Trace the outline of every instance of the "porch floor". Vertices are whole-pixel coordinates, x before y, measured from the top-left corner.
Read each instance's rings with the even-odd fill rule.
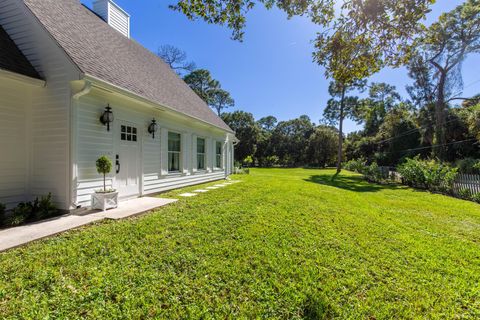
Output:
[[[118,208],[110,210],[104,212],[100,211],[94,211],[90,214],[84,215],[66,215],[26,225],[0,231],[0,251],[2,251],[23,245],[33,241],[48,237],[104,219],[110,219],[117,220],[137,215],[169,204],[178,200],[174,199],[167,199],[148,197],[143,197],[120,202]]]

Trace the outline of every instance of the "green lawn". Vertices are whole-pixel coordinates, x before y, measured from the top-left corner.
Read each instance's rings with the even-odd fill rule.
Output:
[[[104,222],[0,254],[0,318],[72,319],[79,318],[131,319],[154,318],[176,319],[197,318],[362,319],[433,319],[480,318],[480,206],[473,203],[402,187],[366,184],[358,175],[343,172],[333,184],[330,180],[333,170],[275,169],[256,169],[247,176],[236,176],[243,182],[191,198],[181,199],[178,203],[141,217],[119,222]],[[163,196],[174,197],[179,193],[198,189],[194,187],[171,192]]]

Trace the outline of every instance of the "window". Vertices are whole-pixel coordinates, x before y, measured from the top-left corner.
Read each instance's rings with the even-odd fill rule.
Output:
[[[197,169],[200,170],[205,170],[205,139],[201,138],[197,138]]]
[[[180,166],[181,144],[181,135],[177,133],[169,132],[168,135],[168,171],[171,172],[179,172],[180,170]]]
[[[221,168],[222,166],[222,143],[217,141],[216,144],[216,168]]]
[[[124,141],[131,141],[136,142],[137,140],[137,128],[135,127],[123,125],[121,127],[121,140]]]

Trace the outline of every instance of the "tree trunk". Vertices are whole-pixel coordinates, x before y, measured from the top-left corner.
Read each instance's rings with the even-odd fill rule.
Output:
[[[345,94],[346,90],[345,86],[343,86],[340,106],[339,125],[339,134],[338,149],[337,170],[337,174],[341,173],[342,168],[343,146],[343,128],[344,112]]]
[[[445,105],[445,94],[446,76],[446,72],[440,71],[441,74],[440,77],[437,95],[435,106],[435,139],[434,144],[439,146],[433,148],[433,154],[441,160],[446,160],[446,131],[445,124],[446,126]]]
[[[104,172],[104,180],[103,178],[104,182],[103,180],[104,184],[104,192],[106,192],[106,175]]]

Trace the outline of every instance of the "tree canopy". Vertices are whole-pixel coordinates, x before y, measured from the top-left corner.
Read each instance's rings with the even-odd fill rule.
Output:
[[[210,105],[213,109],[217,111],[218,116],[220,116],[223,110],[234,106],[235,102],[233,98],[231,97],[230,93],[220,88],[216,88],[210,93],[211,97]]]
[[[446,131],[445,131],[447,103],[459,98],[463,84],[461,74],[461,66],[467,54],[480,52],[480,2],[476,0],[469,0],[447,13],[443,13],[438,20],[427,29],[417,41],[416,61],[428,64],[420,67],[423,72],[413,74],[433,82],[433,91],[435,102],[435,143],[439,146],[435,149],[437,157],[445,158]]]
[[[213,92],[221,87],[218,81],[213,79],[209,71],[205,69],[199,69],[190,73],[184,77],[184,80],[197,95],[209,105],[211,105],[213,101]]]
[[[186,72],[190,72],[195,71],[196,67],[195,63],[191,61],[187,61],[187,55],[185,51],[183,51],[176,47],[171,45],[162,45],[159,49],[157,55],[165,61],[173,70],[177,72],[177,74],[181,75]]]
[[[225,25],[232,30],[232,39],[243,40],[247,13],[260,3],[269,9],[275,7],[287,13],[288,17],[299,16],[305,16],[323,29],[316,37],[314,59],[320,64],[326,68],[326,75],[345,84],[349,84],[356,79],[363,79],[376,72],[386,65],[393,66],[399,66],[409,59],[414,37],[423,27],[421,21],[429,11],[429,7],[436,0],[344,0],[339,11],[335,11],[336,0],[178,0],[169,7],[183,13],[190,19],[201,19],[209,23]]]

